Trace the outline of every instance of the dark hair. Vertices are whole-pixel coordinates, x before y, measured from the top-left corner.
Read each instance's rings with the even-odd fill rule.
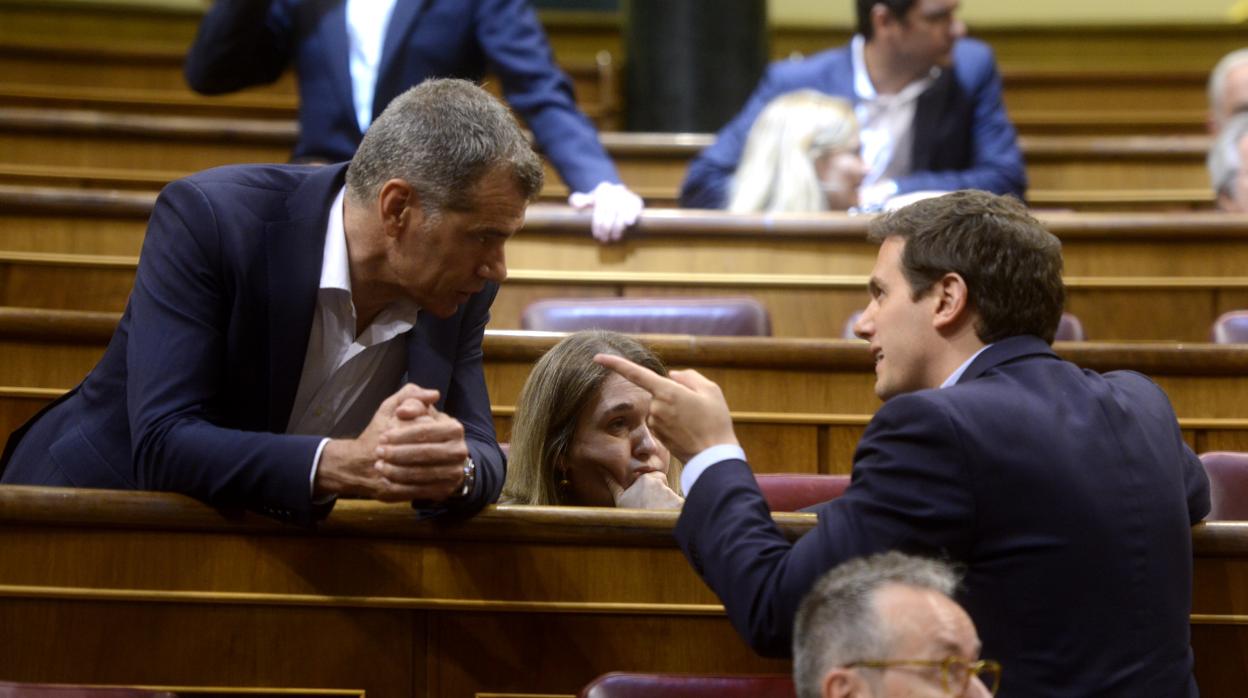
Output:
[[[442,210],[468,210],[474,205],[475,186],[482,176],[500,166],[509,169],[518,188],[529,202],[539,195],[544,177],[541,162],[506,106],[472,82],[455,79],[429,79],[394,98],[367,131],[348,168],[346,178],[349,192],[356,201],[367,202],[376,197],[381,186],[390,179],[402,179],[414,188],[426,213],[434,214]]]
[[[871,221],[868,236],[879,243],[890,237],[903,238],[902,267],[915,299],[924,295],[945,273],[958,273],[967,283],[969,304],[979,315],[975,330],[981,341],[989,343],[1016,335],[1036,335],[1052,343],[1059,323],[1065,299],[1060,241],[1037,221],[1016,198],[968,189],[915,203]]]
[[[903,19],[917,0],[857,0],[857,32],[870,41],[873,37],[873,28],[871,20],[871,11],[875,5],[882,5],[899,19]]]

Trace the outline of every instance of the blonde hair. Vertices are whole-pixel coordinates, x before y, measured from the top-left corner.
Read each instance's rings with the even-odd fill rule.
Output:
[[[612,372],[592,360],[597,353],[617,354],[664,376],[667,371],[661,360],[650,350],[633,338],[611,331],[589,330],[571,334],[553,347],[535,364],[520,393],[512,428],[509,460],[502,498],[505,503],[541,505],[573,504],[559,485],[558,466],[569,454],[580,414],[592,406],[603,383]],[[672,460],[667,473],[670,488],[679,493],[679,464]]]
[[[857,148],[858,126],[851,104],[846,100],[808,89],[785,93],[774,99],[764,108],[750,129],[742,158],[731,183],[728,210],[735,212],[823,211],[828,209],[827,199],[821,187],[813,162],[820,152]]]

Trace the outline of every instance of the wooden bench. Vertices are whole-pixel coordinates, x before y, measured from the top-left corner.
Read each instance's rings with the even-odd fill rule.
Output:
[[[296,134],[294,123],[283,120],[233,119],[9,107],[0,107],[0,165],[53,168],[101,168],[146,171],[189,172],[223,164],[247,162],[282,162],[287,160]],[[1204,162],[1209,142],[1207,136],[1031,136],[1021,139],[1031,190],[1048,206],[1088,196],[1087,192],[1156,190],[1162,192],[1206,190],[1208,180]],[[710,134],[666,134],[606,132],[600,138],[617,165],[623,180],[648,199],[666,203],[675,200],[689,160],[714,140]],[[548,166],[549,196],[564,196],[556,175]]]
[[[298,105],[297,88],[293,72],[288,71],[276,82],[225,95],[205,96],[193,92],[185,83],[183,65],[188,44],[92,42],[75,40],[31,39],[18,37],[0,41],[0,105],[52,109],[88,109],[112,112],[133,112],[240,118],[295,119]],[[621,125],[620,90],[616,66],[611,54],[603,49],[589,61],[565,62],[560,66],[573,82],[579,108],[601,128],[614,130]],[[488,75],[482,82],[490,91],[501,97],[501,80]]]
[[[875,372],[864,343],[843,341],[652,336],[645,339],[671,366],[693,367],[720,382],[733,409],[739,436],[761,472],[849,472],[855,444],[879,403],[872,391]],[[1166,389],[1179,415],[1188,441],[1197,450],[1248,450],[1248,411],[1241,399],[1248,391],[1248,347],[1156,344],[1059,343],[1059,353],[1078,364],[1099,371],[1127,368],[1145,372]],[[118,318],[116,314],[0,307],[0,350],[7,359],[0,366],[0,440],[51,399],[79,382],[101,357]],[[518,394],[534,362],[559,339],[558,334],[488,331],[485,339],[486,376],[500,439],[507,441]]]
[[[563,207],[534,206],[529,212],[525,230],[508,245],[510,277],[495,304],[493,328],[516,329],[524,306],[537,299],[562,296],[755,295],[769,307],[778,337],[839,337],[846,317],[865,304],[865,278],[874,263],[876,247],[865,241],[866,219],[836,215],[775,217],[650,209],[625,243],[603,248],[587,235],[589,216]],[[1041,214],[1041,219],[1063,240],[1070,310],[1080,316],[1092,339],[1206,341],[1212,321],[1223,311],[1248,306],[1248,219],[1219,214]],[[121,310],[128,295],[152,195],[124,192],[45,190],[0,185],[0,304],[86,310]]]
[[[0,618],[7,632],[0,673],[16,680],[233,687],[272,687],[297,696],[300,689],[352,689],[370,696],[570,695],[607,670],[743,673],[787,673],[788,662],[762,659],[750,651],[729,626],[719,602],[688,565],[671,537],[677,513],[580,508],[492,507],[465,522],[419,521],[408,506],[343,500],[316,529],[298,529],[248,514],[218,510],[173,494],[30,488],[0,487]],[[1212,523],[1192,529],[1194,565],[1191,624],[1196,676],[1205,697],[1237,698],[1248,681],[1245,571],[1248,567],[1248,523]],[[775,514],[785,535],[795,540],[817,524],[813,514]]]

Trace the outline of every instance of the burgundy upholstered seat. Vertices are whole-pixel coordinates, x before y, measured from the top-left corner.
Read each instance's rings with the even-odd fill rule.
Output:
[[[648,333],[735,336],[771,336],[770,316],[765,307],[754,298],[667,298],[547,299],[530,304],[522,314],[521,329],[560,332],[571,332],[588,329],[604,329],[630,334]]]
[[[1229,344],[1248,343],[1248,310],[1237,310],[1224,313],[1215,320],[1211,333],[1213,342],[1220,344]]]
[[[771,511],[790,512],[799,511],[807,507],[834,499],[842,495],[850,483],[850,475],[802,474],[784,474],[764,473],[754,474]]]
[[[1238,452],[1208,452],[1200,455],[1200,459],[1210,480],[1211,507],[1210,514],[1206,517],[1206,521],[1248,521],[1248,453]]]
[[[162,691],[154,691],[117,687],[92,687],[57,684],[33,684],[0,682],[0,698],[176,698],[176,694]]]
[[[580,692],[579,698],[794,698],[795,693],[791,678],[786,675],[738,675],[649,674],[614,672],[599,676]]]
[[[1071,313],[1063,312],[1059,321],[1059,325],[1056,331],[1055,341],[1087,341],[1087,336],[1081,322],[1078,317]],[[856,311],[850,315],[843,328],[842,339],[854,339],[856,336],[854,332],[854,326],[861,314],[861,311]]]

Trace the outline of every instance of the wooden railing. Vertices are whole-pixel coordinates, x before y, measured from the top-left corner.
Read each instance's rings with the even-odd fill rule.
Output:
[[[788,663],[756,657],[730,627],[717,600],[693,572],[671,540],[676,513],[572,508],[492,507],[466,522],[419,521],[408,506],[342,501],[316,530],[293,529],[250,514],[218,510],[172,494],[8,487],[0,487],[0,612],[7,642],[0,656],[0,675],[16,680],[190,686],[361,689],[371,696],[469,696],[481,693],[574,694],[594,676],[612,670],[748,673],[788,672]],[[1202,696],[1236,698],[1248,680],[1248,594],[1242,572],[1248,559],[1248,524],[1219,523],[1193,528],[1194,576],[1192,639]],[[812,514],[776,514],[775,519],[792,539],[816,525]]]

